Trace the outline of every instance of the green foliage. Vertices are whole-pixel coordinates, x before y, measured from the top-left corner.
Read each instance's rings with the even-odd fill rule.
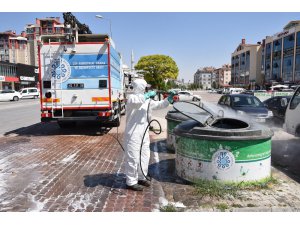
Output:
[[[192,90],[203,89],[203,86],[201,84],[197,84],[193,83],[191,84],[189,84],[188,89],[188,90]]]
[[[218,88],[217,87],[217,83],[214,81],[213,80],[212,87],[214,89]]]
[[[216,207],[218,209],[223,212],[227,209],[229,208],[227,204],[225,203],[219,203],[221,204],[217,204]]]
[[[174,205],[168,204],[168,205],[160,207],[160,211],[163,212],[176,212],[177,211]]]
[[[269,189],[273,187],[274,185],[279,184],[277,180],[271,176],[271,177],[267,178],[257,181],[234,183],[224,183],[217,181],[200,180],[195,183],[196,194],[202,196],[200,197],[208,196],[213,197],[222,198],[227,195],[231,195],[235,197],[238,196],[238,191],[241,190],[254,190]]]
[[[148,56],[144,56],[140,58],[138,62],[135,66],[135,69],[140,71],[140,73],[144,75],[144,79],[155,88],[159,89],[159,90],[168,88],[164,81],[167,79],[177,79],[179,71],[179,70],[176,63],[171,57],[164,55],[150,55]]]

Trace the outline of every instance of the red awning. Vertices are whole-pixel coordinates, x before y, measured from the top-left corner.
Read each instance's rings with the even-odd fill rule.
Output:
[[[6,75],[5,80],[5,82],[18,82],[19,80],[19,78],[17,77],[7,77]]]

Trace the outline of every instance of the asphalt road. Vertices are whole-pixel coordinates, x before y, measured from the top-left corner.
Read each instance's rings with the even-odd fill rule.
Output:
[[[0,102],[0,136],[4,135],[15,130],[25,128],[29,126],[40,122],[40,103],[39,99],[23,99],[25,100],[6,102]]]

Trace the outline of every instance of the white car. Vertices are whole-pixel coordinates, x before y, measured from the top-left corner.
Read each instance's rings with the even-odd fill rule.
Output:
[[[187,91],[179,91],[177,95],[178,97],[178,101],[201,101],[201,97],[199,95],[195,95],[191,92]]]
[[[39,92],[37,88],[24,88],[20,90],[21,98],[39,98]]]
[[[21,98],[21,94],[18,92],[14,90],[0,90],[0,101],[17,101]]]

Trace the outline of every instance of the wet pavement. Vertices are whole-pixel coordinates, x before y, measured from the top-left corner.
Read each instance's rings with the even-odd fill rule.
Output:
[[[37,124],[24,130],[12,132],[7,136],[0,138],[0,211],[91,211],[99,212],[104,211],[150,211],[155,207],[154,203],[158,202],[161,190],[158,182],[154,180],[151,187],[146,189],[142,192],[136,192],[125,189],[124,159],[122,150],[112,135],[116,137],[116,129],[108,130],[100,130],[95,126],[80,126],[71,130],[60,130],[56,124]]]
[[[151,162],[149,168],[149,172],[152,177],[151,187],[145,188],[143,192],[134,192],[125,188],[124,157],[122,150],[115,139],[122,136],[124,122],[118,129],[114,128],[101,129],[93,124],[80,124],[72,129],[61,129],[55,124],[36,124],[29,127],[7,133],[5,137],[0,137],[0,211],[5,212],[41,211],[78,212],[141,212],[160,211],[166,206],[173,206],[172,211],[261,211],[265,212],[272,211],[300,211],[300,185],[285,174],[288,158],[296,160],[297,153],[292,153],[292,149],[299,148],[299,140],[291,137],[292,145],[285,147],[282,130],[275,131],[275,138],[272,145],[272,156],[276,160],[283,156],[285,160],[279,168],[277,164],[272,169],[273,177],[279,182],[268,189],[240,191],[237,198],[227,194],[220,198],[197,195],[194,186],[178,177],[175,172],[175,154],[166,150],[166,121],[163,116],[167,112],[165,111],[157,112],[153,118],[160,121],[164,129],[161,135],[151,137]],[[289,170],[295,170],[300,167],[293,166]]]

